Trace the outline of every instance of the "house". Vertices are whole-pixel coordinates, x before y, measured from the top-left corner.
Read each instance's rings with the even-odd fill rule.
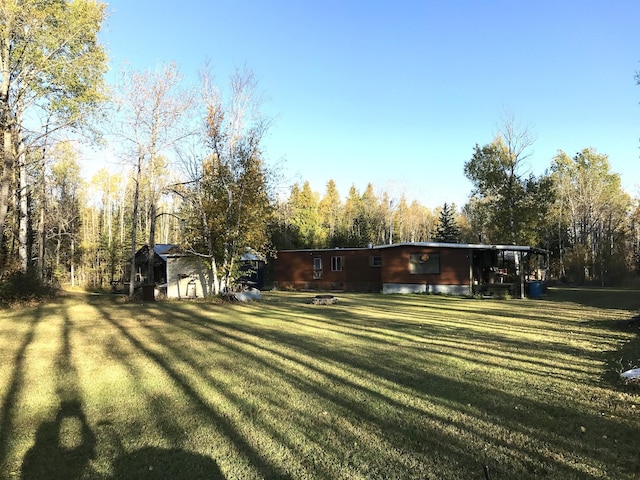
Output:
[[[509,292],[516,296],[524,296],[530,282],[541,282],[545,280],[548,263],[548,251],[527,246],[419,242],[372,246],[368,248],[351,248],[288,250],[279,252],[274,262],[274,274],[275,286],[280,289],[315,290],[334,290],[391,293],[441,293],[457,295],[471,295],[477,293],[490,293]]]

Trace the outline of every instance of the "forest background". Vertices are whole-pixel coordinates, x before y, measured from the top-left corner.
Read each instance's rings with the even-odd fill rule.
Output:
[[[69,2],[4,2],[0,14],[2,168],[0,178],[0,276],[5,280],[30,278],[45,283],[106,287],[114,281],[134,280],[127,268],[133,255],[143,244],[174,243],[208,261],[218,292],[230,283],[237,273],[239,256],[248,249],[272,259],[280,249],[354,247],[388,243],[440,241],[469,243],[526,244],[551,250],[551,273],[557,280],[581,284],[620,285],[638,282],[640,270],[640,202],[623,189],[621,176],[612,170],[607,156],[593,145],[571,155],[559,150],[542,174],[533,173],[528,162],[535,142],[533,132],[507,111],[500,116],[497,135],[470,146],[463,172],[473,187],[464,206],[447,203],[432,209],[407,196],[401,186],[376,186],[370,183],[360,192],[354,183],[343,197],[332,178],[321,193],[313,190],[308,180],[291,181],[283,167],[266,160],[265,137],[274,127],[274,119],[264,112],[266,97],[252,71],[239,67],[222,84],[215,81],[210,65],[202,64],[195,84],[186,80],[174,62],[139,71],[125,66],[116,82],[106,83],[108,53],[98,38],[106,13],[106,4],[85,0]],[[108,148],[117,159],[119,171],[98,167],[88,181],[83,180],[82,167],[91,145]],[[310,173],[321,165],[309,165]]]

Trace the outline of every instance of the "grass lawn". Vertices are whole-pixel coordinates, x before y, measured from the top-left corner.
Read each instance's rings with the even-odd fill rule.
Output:
[[[442,296],[408,295],[338,294],[339,302],[333,306],[310,305],[311,293],[265,293],[263,301],[249,304],[220,304],[197,302],[120,303],[111,295],[72,294],[54,303],[0,312],[0,475],[6,479],[183,479],[190,478],[393,479],[485,479],[485,466],[491,479],[537,479],[640,478],[640,387],[620,383],[619,371],[640,366],[639,329],[624,323],[640,312],[640,291],[556,289],[540,300],[477,300]]]

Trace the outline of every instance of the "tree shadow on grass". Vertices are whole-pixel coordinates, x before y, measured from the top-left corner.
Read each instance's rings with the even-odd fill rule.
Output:
[[[267,328],[263,325],[231,324],[200,316],[191,310],[187,312],[176,306],[171,315],[170,326],[186,329],[192,336],[208,342],[222,344],[283,378],[303,391],[308,391],[347,412],[357,421],[379,426],[391,444],[399,450],[414,448],[417,455],[423,455],[427,444],[446,458],[458,455],[478,457],[489,463],[495,462],[491,449],[513,457],[514,465],[505,466],[504,474],[532,476],[563,473],[564,478],[579,478],[586,471],[545,453],[545,448],[589,458],[591,447],[587,437],[580,433],[580,422],[587,422],[590,432],[624,440],[631,438],[636,434],[635,428],[607,417],[584,415],[569,402],[550,403],[533,395],[521,396],[470,381],[444,377],[424,371],[412,369],[405,356],[385,357],[382,362],[378,351],[352,352],[340,349],[327,350],[326,342],[320,338]],[[464,434],[461,438],[442,435],[404,424],[402,420],[384,417],[367,405],[387,405],[403,413],[403,417],[424,418],[427,414],[370,387],[363,386],[346,376],[336,375],[323,368],[324,359],[329,364],[338,363],[381,379],[383,384],[391,383],[414,392],[421,398],[430,398],[430,402],[460,413],[463,418],[477,416],[484,421],[493,422],[529,439],[531,444],[515,447],[506,439],[495,437],[479,428],[456,421],[433,417],[433,422],[450,425]],[[304,377],[295,378],[284,368],[267,362],[268,357],[278,357],[331,380],[335,388],[361,392],[353,398],[363,397],[373,401],[365,404],[327,389]],[[481,451],[464,444],[464,435],[473,435],[490,449]],[[611,469],[618,468],[614,459],[621,449],[610,449],[600,453]],[[570,349],[554,346],[553,351],[578,358],[584,354],[580,349]],[[515,342],[513,350],[531,348],[526,342]],[[157,341],[171,348],[169,339],[157,334]],[[628,469],[617,471],[627,473],[638,467],[629,463]]]
[[[254,449],[228,418],[210,407],[206,398],[202,397],[188,378],[175,368],[170,359],[155,351],[133,335],[118,321],[111,316],[106,309],[96,305],[101,313],[101,317],[115,328],[130,344],[150,361],[162,369],[188,398],[191,406],[199,411],[206,420],[220,428],[264,478],[279,478],[286,479],[290,477],[280,466],[263,457],[260,452]],[[116,469],[125,472],[127,466],[137,468],[144,463],[150,461],[157,461],[161,472],[163,468],[171,468],[166,475],[156,476],[152,469],[147,471],[150,476],[132,476],[128,477],[116,475],[116,478],[139,478],[152,480],[158,478],[184,479],[189,478],[224,478],[217,465],[214,461],[203,456],[177,449],[162,450],[160,449],[146,448],[119,458],[116,462]],[[166,458],[162,460],[162,452],[169,458],[173,458],[176,463],[172,466],[168,466]],[[195,472],[190,472],[191,465],[199,471],[207,471],[206,475],[201,476]]]
[[[23,458],[22,479],[69,479],[81,477],[95,453],[96,439],[88,424],[82,405],[82,397],[78,383],[78,373],[74,364],[70,339],[72,322],[66,314],[63,321],[61,336],[61,348],[55,363],[56,367],[55,372],[57,384],[56,389],[60,404],[55,420],[42,423],[37,430],[34,444]]]
[[[433,424],[446,425],[464,434],[459,437],[439,434],[435,431],[426,431],[405,421],[405,418],[425,419],[430,414],[393,398],[372,386],[367,387],[348,376],[330,372],[323,365],[337,362],[364,374],[378,378],[385,384],[394,384],[416,393],[418,398],[430,398],[430,402],[465,417],[474,416],[478,406],[480,418],[509,424],[510,429],[542,444],[548,443],[546,430],[539,427],[527,414],[541,415],[547,418],[581,420],[569,405],[552,405],[467,382],[410,369],[404,357],[387,358],[382,362],[374,350],[370,352],[328,351],[326,343],[319,338],[302,336],[298,333],[262,329],[258,326],[220,323],[215,320],[199,317],[192,312],[188,315],[177,313],[181,308],[174,308],[170,325],[188,330],[190,335],[206,341],[225,345],[253,363],[271,371],[273,375],[285,379],[301,391],[308,392],[337,408],[335,412],[350,412],[349,417],[354,424],[370,425],[376,431],[385,432],[386,441],[399,451],[414,450],[416,455],[425,455],[426,449],[446,458],[476,457],[470,463],[483,459],[491,463],[491,452],[475,450],[462,437],[469,435],[482,440],[483,444],[501,451],[515,449],[510,445],[460,421],[432,417]],[[553,461],[533,446],[521,450],[519,455],[529,457],[529,461],[509,473],[514,474],[543,474]],[[272,356],[279,357],[288,362],[329,380],[333,387],[329,389],[316,383],[305,375],[297,376],[267,359]],[[553,446],[568,453],[581,441],[575,439],[572,432],[561,425],[551,428],[557,436]],[[550,470],[564,472],[564,478],[575,478],[580,472],[559,460]],[[400,413],[392,417],[381,416],[378,407],[384,405]],[[609,421],[598,418],[598,428],[608,432],[612,429]],[[168,339],[163,340],[159,334],[156,341],[169,345]],[[344,392],[356,392],[353,398]],[[277,346],[287,347],[280,351]],[[393,460],[387,459],[387,466]]]
[[[605,287],[601,288],[591,287],[570,288],[568,287],[555,287],[549,289],[549,294],[545,295],[544,299],[549,301],[562,303],[566,302],[570,302],[586,306],[604,309],[627,309],[632,310],[640,308],[640,292],[636,289],[612,288]]]
[[[114,479],[123,480],[159,480],[168,479],[177,480],[200,479],[209,479],[213,480],[225,478],[215,461],[208,457],[176,448],[170,449],[147,447],[119,457],[115,462]]]
[[[59,402],[59,407],[54,419],[42,423],[36,431],[34,444],[23,457],[21,479],[26,480],[46,479],[57,480],[67,480],[79,478],[112,478],[116,480],[139,479],[144,480],[167,479],[177,480],[198,478],[217,479],[224,478],[216,462],[208,457],[176,448],[166,449],[148,447],[128,453],[124,452],[118,438],[100,438],[91,429],[83,408],[83,397],[79,382],[79,373],[73,360],[74,356],[72,340],[74,320],[65,314],[60,334],[61,342],[55,363],[56,392]],[[107,477],[99,474],[91,468],[91,461],[96,457],[99,444],[110,440],[116,453],[113,462],[113,476]],[[26,337],[16,361],[17,367],[21,366],[22,352],[31,343],[35,322]]]
[[[2,403],[0,418],[0,466],[4,465],[9,447],[9,442],[12,435],[13,423],[17,402],[23,386],[25,374],[25,359],[28,348],[34,340],[36,329],[41,320],[41,309],[37,308],[27,331],[17,351],[13,361],[13,371],[7,393]]]
[[[614,334],[629,334],[633,336],[630,339],[619,344],[619,346],[616,350],[602,352],[606,363],[606,368],[601,379],[606,383],[625,391],[631,391],[640,392],[640,384],[627,385],[620,377],[620,373],[629,369],[640,368],[640,314],[629,319],[616,321],[604,320],[589,321],[589,325],[602,329],[611,331]]]
[[[357,437],[358,447],[350,447],[349,442],[359,431],[386,438],[384,443],[394,452],[434,464],[439,471],[446,472],[440,463],[451,462],[450,470],[459,473],[461,478],[474,478],[486,463],[502,478],[534,478],[549,475],[555,478],[586,478],[585,470],[546,452],[545,447],[565,454],[588,459],[591,451],[578,427],[585,416],[574,410],[570,403],[549,404],[532,396],[521,398],[516,394],[462,379],[443,377],[415,367],[411,353],[381,357],[377,342],[355,350],[328,342],[320,336],[304,335],[293,329],[274,329],[268,322],[252,323],[218,320],[199,310],[173,305],[168,308],[147,309],[155,321],[132,329],[105,310],[102,316],[135,348],[164,371],[188,398],[205,422],[216,424],[259,473],[266,478],[284,477],[288,472],[279,459],[268,456],[257,446],[243,438],[236,425],[227,418],[196,387],[194,379],[214,386],[246,413],[257,429],[300,456],[306,452],[260,411],[268,403],[278,404],[278,391],[235,393],[216,381],[204,368],[194,377],[179,367],[183,362],[199,369],[199,353],[184,347],[175,337],[176,330],[183,330],[187,338],[205,342],[244,358],[248,368],[237,372],[238,378],[254,380],[257,386],[264,376],[251,376],[251,367],[282,379],[296,391],[319,399],[327,412],[318,413],[292,408],[290,421],[296,430],[306,429],[305,439],[338,459],[354,454],[348,465],[363,463],[362,470],[370,478],[383,478],[383,472],[405,471],[407,478],[416,478],[419,473],[410,474],[407,465],[390,454],[373,459],[365,440]],[[188,451],[145,449],[118,456],[114,465],[121,478],[159,478],[163,463],[155,464],[163,454],[183,465],[192,458]],[[599,416],[587,423],[589,435],[595,432],[594,445],[604,433],[612,437],[612,431],[622,439],[633,438],[634,428]],[[359,375],[377,378],[382,385],[392,385],[448,412],[446,418],[437,414],[438,409],[395,398],[390,392],[357,381]],[[613,455],[629,452],[629,448],[604,451],[603,457],[619,478],[628,478],[635,466],[620,467]],[[498,425],[529,439],[529,443],[513,446],[505,434],[483,431],[486,424]],[[302,466],[328,479],[334,470],[324,463],[310,460]],[[213,462],[196,455],[194,461],[218,475]],[[344,374],[329,368],[337,364],[344,365]],[[423,468],[421,478],[435,478],[435,472],[428,476]],[[339,437],[332,442],[325,440],[325,434]],[[563,426],[568,418],[573,424],[568,428]],[[564,352],[576,357],[579,351]],[[473,417],[480,421],[466,424]],[[399,412],[390,417],[388,411]],[[268,412],[277,413],[272,407]]]

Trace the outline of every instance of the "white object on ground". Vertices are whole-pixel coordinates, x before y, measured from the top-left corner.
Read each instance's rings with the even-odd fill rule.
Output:
[[[253,288],[246,291],[238,292],[234,293],[234,296],[238,301],[245,302],[262,299],[260,290]]]
[[[620,376],[626,380],[635,380],[640,379],[640,368],[635,368],[637,369],[632,369],[621,373]]]

